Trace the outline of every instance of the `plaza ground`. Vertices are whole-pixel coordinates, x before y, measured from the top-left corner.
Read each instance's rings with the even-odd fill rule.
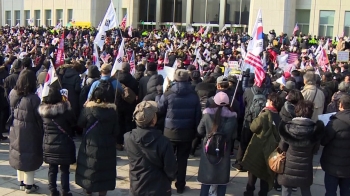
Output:
[[[16,177],[16,171],[9,164],[8,159],[9,155],[8,152],[9,146],[8,142],[2,142],[0,145],[0,195],[13,196],[21,196],[28,195],[24,192],[19,190],[19,184]],[[121,152],[117,151],[117,166],[116,189],[108,192],[107,196],[128,196],[129,184],[128,172],[129,166],[125,150]],[[188,159],[187,176],[187,182],[185,192],[181,195],[188,196],[199,196],[200,185],[196,180],[198,171],[199,159],[199,152],[197,151],[196,153],[197,157]],[[231,169],[230,174],[230,181],[227,187],[226,196],[243,196],[243,192],[245,191],[245,186],[247,182],[247,172],[238,172]],[[322,148],[321,148],[317,155],[314,156],[313,165],[314,163],[314,181],[311,189],[312,195],[319,196],[326,194],[323,180],[324,178],[324,173],[320,166],[320,159]],[[48,164],[43,164],[35,174],[35,182],[40,188],[37,192],[31,194],[40,195],[49,195],[50,193],[48,186]],[[72,194],[77,196],[84,195],[83,189],[75,184],[75,165],[72,165],[70,171],[70,186]],[[278,192],[272,191],[268,194],[271,196],[282,195]],[[259,190],[259,180],[256,184],[256,188],[255,195],[257,195]],[[78,149],[80,142],[80,138],[75,139],[77,148]],[[173,195],[180,195],[176,193],[176,190],[173,182]],[[300,196],[300,190],[292,195],[295,196]],[[58,180],[58,186],[60,186],[60,181]],[[58,173],[58,179],[60,175]]]

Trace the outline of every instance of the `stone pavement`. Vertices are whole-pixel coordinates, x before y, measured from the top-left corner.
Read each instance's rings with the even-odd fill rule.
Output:
[[[19,190],[19,184],[16,178],[16,171],[9,165],[8,158],[8,142],[0,143],[0,195],[15,196],[22,196],[26,195],[24,192]],[[129,169],[128,162],[125,151],[121,152],[118,152],[117,161],[117,169],[116,190],[108,192],[107,196],[127,196],[129,188],[128,169]],[[187,196],[199,196],[200,184],[196,181],[197,171],[198,173],[199,158],[196,157],[188,160],[187,175],[187,183],[185,191],[182,195]],[[227,188],[227,196],[243,196],[243,194],[247,180],[247,173],[242,173],[231,170],[230,174],[231,178]],[[325,190],[323,181],[324,175],[319,163],[321,152],[314,156],[314,182],[311,188],[311,191],[314,196],[320,196],[325,194]],[[49,195],[47,175],[48,173],[48,164],[43,164],[35,174],[35,179],[36,183],[40,188],[37,192],[32,194],[41,195]],[[71,165],[70,184],[71,192],[76,196],[83,195],[83,189],[75,184],[74,177],[75,179],[75,165]],[[272,191],[268,194],[272,196],[278,195],[282,195],[278,192]],[[173,182],[173,195],[178,195],[175,188]],[[79,139],[76,139],[76,143],[77,149],[80,144]],[[257,195],[259,188],[259,180],[256,184],[257,186],[257,190],[255,194]],[[300,196],[300,190],[292,195],[295,196]],[[60,186],[60,181],[58,180],[58,186]]]

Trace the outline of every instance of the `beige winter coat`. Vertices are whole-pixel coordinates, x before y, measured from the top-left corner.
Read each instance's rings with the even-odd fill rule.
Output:
[[[305,100],[308,100],[313,102],[314,104],[314,110],[312,118],[314,121],[318,120],[318,115],[319,115],[323,114],[325,97],[323,92],[314,85],[305,85],[304,89],[301,92]]]

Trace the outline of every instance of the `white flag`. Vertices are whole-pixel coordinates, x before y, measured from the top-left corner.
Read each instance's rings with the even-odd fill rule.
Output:
[[[241,53],[242,59],[245,59],[246,55],[246,51],[245,48],[244,43],[241,43]]]
[[[208,24],[205,31],[204,30],[203,36],[206,36],[209,32],[211,28],[209,25],[210,24]]]
[[[45,82],[42,90],[41,97],[42,98],[48,96],[49,90],[50,85],[57,80],[58,80],[58,78],[53,64],[51,60],[50,62],[50,66],[46,76]]]
[[[173,29],[173,27],[171,26],[168,31],[168,35],[169,39],[171,38],[171,34]]]
[[[115,27],[119,26],[116,16],[116,12],[115,11],[113,2],[111,1],[104,18],[102,21],[98,34],[97,34],[95,39],[94,42],[96,44],[101,48],[103,48],[104,43],[106,36],[106,31],[107,31]]]
[[[132,32],[133,28],[132,30],[132,25],[129,26],[128,34],[131,39],[132,36]]]
[[[178,33],[179,32],[176,26],[173,24],[172,28],[173,28],[175,33]]]
[[[123,61],[124,53],[124,39],[123,39],[119,48],[118,54],[113,66],[111,74],[113,76],[116,72],[117,70],[121,70]]]

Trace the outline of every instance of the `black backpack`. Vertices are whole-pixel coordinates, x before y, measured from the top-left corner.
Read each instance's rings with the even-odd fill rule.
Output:
[[[215,165],[220,163],[222,160],[224,156],[227,149],[226,138],[226,134],[221,132],[216,132],[210,134],[207,138],[207,140],[204,147],[205,149],[206,156],[208,160],[210,163]],[[212,161],[212,159],[214,159],[217,161]],[[212,155],[210,156],[207,155]]]
[[[99,88],[105,89],[104,90],[105,94],[106,98],[107,99],[102,101],[110,103],[115,103],[115,97],[116,97],[114,88],[113,87],[112,83],[115,79],[111,77],[110,79],[106,80],[104,80],[100,79],[99,82],[100,82],[98,86],[94,89],[94,91]]]
[[[79,102],[80,108],[83,108],[83,106],[87,100],[88,95],[92,85],[95,81],[96,81],[98,80],[94,80],[94,81],[89,84],[90,85],[85,84],[82,89],[79,96]]]
[[[251,105],[249,109],[249,113],[251,116],[251,120],[253,120],[258,116],[262,109],[266,106],[267,98],[266,99],[267,90],[265,89],[262,94],[258,94],[258,93],[253,86],[251,89],[251,90],[254,96],[253,95],[253,100]]]

